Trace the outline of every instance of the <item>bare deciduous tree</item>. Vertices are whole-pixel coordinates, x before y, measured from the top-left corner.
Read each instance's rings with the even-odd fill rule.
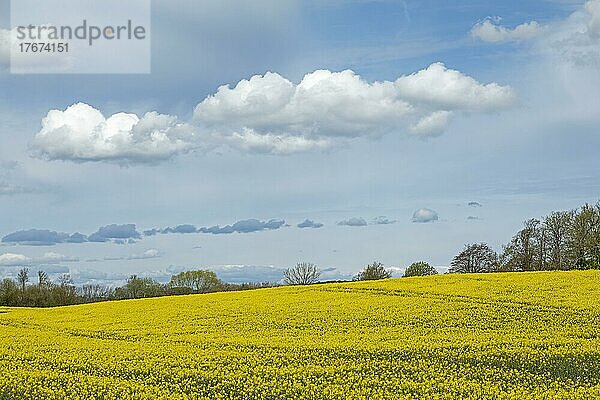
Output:
[[[295,266],[286,270],[284,274],[285,283],[291,285],[306,285],[311,284],[316,282],[321,274],[316,265],[311,263],[303,262],[304,263],[299,263]]]
[[[39,270],[41,271],[38,271],[38,287],[45,287],[49,285],[51,283],[47,273],[43,271]]]
[[[28,272],[29,272],[28,268],[22,268],[19,272],[17,276],[17,279],[23,293],[25,292],[25,287],[29,279]]]
[[[81,289],[81,296],[85,302],[92,302],[104,300],[109,299],[113,295],[113,291],[110,287],[97,284],[84,284]]]

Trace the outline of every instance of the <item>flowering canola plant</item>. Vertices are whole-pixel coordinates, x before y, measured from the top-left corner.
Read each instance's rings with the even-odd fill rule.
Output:
[[[0,399],[570,399],[600,399],[600,271],[451,275],[364,282],[285,287],[236,292],[118,301],[46,309],[0,308]]]

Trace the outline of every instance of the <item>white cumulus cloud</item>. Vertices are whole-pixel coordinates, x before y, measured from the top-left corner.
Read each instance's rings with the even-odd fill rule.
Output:
[[[176,117],[150,112],[146,113],[141,119],[136,114],[118,113],[105,118],[100,111],[84,103],[77,103],[62,111],[52,109],[42,121],[42,128],[33,140],[33,147],[42,157],[53,160],[57,159],[79,161],[115,161],[123,163],[154,162],[170,158],[176,154],[188,151],[192,148],[193,130],[189,125],[178,122]]]
[[[456,70],[448,69],[443,63],[434,63],[427,68],[407,76],[400,77],[394,84],[397,90],[397,94],[411,103],[413,108],[425,111],[425,113],[419,113],[419,119],[435,111],[452,111],[489,112],[501,110],[511,105],[515,97],[513,89],[508,86],[502,86],[496,83],[482,84],[473,78]]]
[[[418,136],[434,136],[441,135],[444,129],[447,125],[451,116],[452,116],[452,112],[446,111],[436,111],[431,114],[424,117],[411,127],[411,133],[412,133]]]
[[[442,134],[453,115],[459,112],[471,113],[497,111],[510,106],[516,96],[511,88],[494,83],[482,84],[473,78],[439,63],[435,63],[420,71],[399,77],[396,81],[368,82],[350,70],[338,72],[319,70],[306,74],[298,84],[293,83],[280,75],[272,72],[242,80],[232,87],[225,84],[195,107],[193,121],[186,123],[179,122],[176,117],[150,112],[141,117],[128,113],[117,113],[107,118],[98,110],[84,103],[77,103],[64,110],[51,110],[42,121],[42,129],[35,135],[32,145],[38,156],[51,160],[104,161],[123,164],[134,163],[155,163],[195,149],[209,149],[225,146],[249,153],[288,154],[326,149],[345,145],[350,139],[359,137],[374,138],[390,133],[422,136],[436,136]]]
[[[600,64],[600,0],[588,0],[565,19],[542,25],[534,21],[521,24],[512,29],[500,25],[500,18],[489,18],[474,24],[470,35],[479,40],[490,43],[501,43],[515,41],[533,40],[534,46],[538,54],[550,56],[552,65],[561,65],[584,66],[591,66],[595,68]]]
[[[551,31],[541,39],[540,47],[543,52],[549,54],[553,60],[561,62],[565,61],[572,65],[585,66],[591,66],[597,69],[600,62],[600,0],[590,0],[582,7],[569,16],[566,20],[556,24],[552,27]]]
[[[213,132],[226,137],[235,146],[248,151],[284,154],[326,148],[336,144],[341,138],[376,137],[393,132],[405,132],[423,136],[433,136],[441,134],[447,125],[453,111],[478,112],[494,111],[508,107],[513,101],[515,96],[512,88],[494,83],[482,84],[473,78],[451,69],[440,63],[434,63],[427,68],[410,75],[402,76],[395,81],[368,82],[350,70],[338,72],[319,70],[306,74],[299,83],[295,84],[278,74],[270,72],[240,81],[234,86],[224,85],[196,106],[194,116],[196,123]]]
[[[533,39],[539,36],[545,29],[537,21],[532,21],[521,24],[511,29],[503,26],[496,22],[488,18],[475,24],[471,31],[471,35],[475,38],[485,42],[496,43],[515,41],[524,41]]]
[[[596,38],[600,37],[600,0],[592,0],[585,3],[585,9],[589,16],[589,19],[587,23],[587,32],[590,37]]]

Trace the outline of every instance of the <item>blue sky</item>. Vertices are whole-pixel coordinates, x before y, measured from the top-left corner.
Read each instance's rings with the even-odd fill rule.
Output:
[[[0,58],[0,234],[6,239],[0,248],[0,271],[10,277],[23,265],[56,273],[70,272],[77,282],[120,282],[131,272],[167,280],[172,272],[195,267],[214,269],[225,279],[235,281],[277,280],[284,268],[304,260],[319,264],[328,279],[347,278],[375,259],[400,271],[413,261],[425,260],[443,269],[466,242],[486,241],[499,251],[525,219],[599,200],[600,176],[597,159],[600,115],[596,88],[600,87],[600,5],[599,1],[303,1],[211,2],[154,0],[152,12],[152,75],[11,75]],[[89,121],[124,112],[142,118],[133,129],[122,118],[112,119],[133,142],[114,148],[92,140],[88,128],[71,126],[64,137],[56,124],[76,115]],[[32,229],[87,236],[83,244],[59,235],[46,244],[47,232],[12,235]],[[153,126],[168,137],[166,144],[147,137],[141,126]],[[0,28],[8,28],[9,1],[0,0]],[[431,209],[438,218],[418,218],[413,221],[415,211]],[[297,228],[307,218],[322,228]],[[147,141],[136,142],[135,130]],[[237,87],[238,81],[260,76]],[[143,234],[155,228],[166,233]]]

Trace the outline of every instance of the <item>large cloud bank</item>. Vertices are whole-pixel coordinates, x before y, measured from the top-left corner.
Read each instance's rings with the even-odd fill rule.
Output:
[[[294,84],[280,75],[270,72],[241,81],[233,87],[221,86],[215,94],[207,98],[196,107],[194,113],[195,120],[209,131],[229,137],[231,144],[240,148],[273,153],[288,153],[297,151],[301,148],[318,148],[333,144],[338,139],[357,137],[376,137],[396,131],[416,134],[420,136],[434,136],[442,133],[453,113],[458,111],[475,112],[495,111],[509,106],[515,97],[512,89],[495,83],[483,84],[458,71],[449,69],[440,63],[434,63],[424,70],[389,81],[369,83],[350,70],[339,72],[320,70],[307,74],[298,84]]]
[[[277,73],[270,72],[242,80],[232,87],[228,85],[220,86],[216,93],[207,97],[195,107],[193,121],[184,124],[173,116],[150,112],[141,117],[128,113],[119,113],[106,117],[98,110],[84,103],[77,103],[63,110],[51,110],[42,121],[42,129],[35,135],[32,145],[38,156],[51,160],[102,161],[121,163],[156,163],[189,151],[225,146],[251,153],[286,154],[326,149],[342,144],[353,138],[361,137],[372,138],[392,133],[425,137],[441,135],[456,113],[494,112],[510,106],[515,97],[512,88],[493,83],[484,84],[469,76],[437,62],[420,71],[400,77],[394,81],[368,82],[350,70],[338,72],[319,70],[306,74],[297,85]]]

